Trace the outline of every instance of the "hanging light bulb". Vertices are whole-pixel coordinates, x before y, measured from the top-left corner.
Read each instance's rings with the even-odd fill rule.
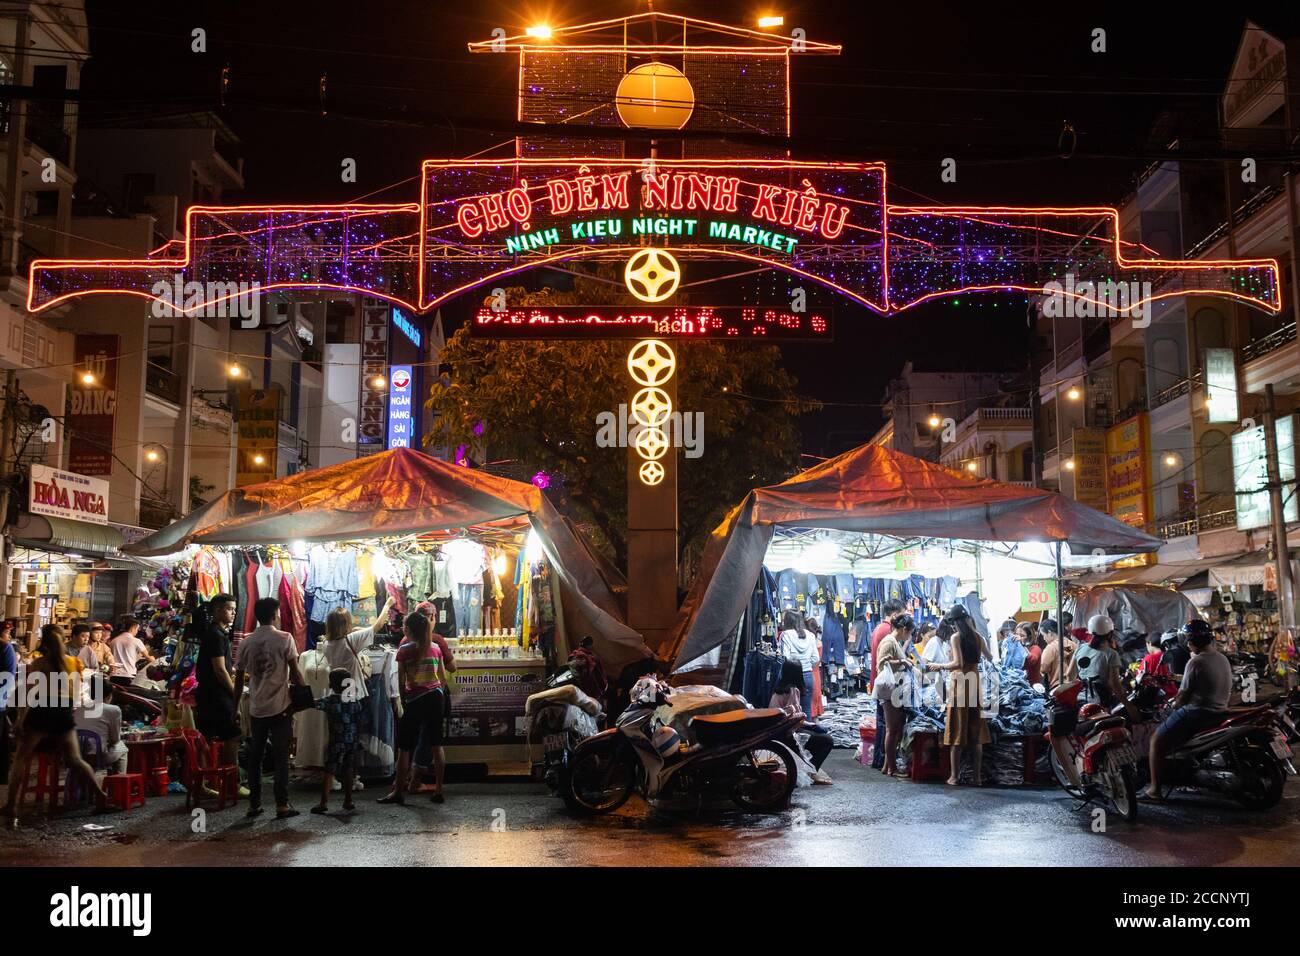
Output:
[[[936,429],[941,425],[941,420],[937,413],[932,410],[927,421],[931,429]]]
[[[1063,467],[1068,471],[1073,471],[1075,468],[1075,463],[1073,459],[1067,459],[1064,463]]]
[[[1066,394],[1068,399],[1072,401],[1076,401],[1080,399],[1081,395],[1081,392],[1079,388],[1073,386],[1068,389]]]
[[[83,385],[94,385],[96,382],[96,377],[93,372],[85,371],[80,374],[80,380]]]

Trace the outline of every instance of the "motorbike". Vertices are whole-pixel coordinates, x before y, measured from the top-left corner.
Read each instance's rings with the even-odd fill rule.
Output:
[[[1050,732],[1043,737],[1050,749],[1050,763],[1057,782],[1067,793],[1084,804],[1099,803],[1117,813],[1128,823],[1136,820],[1138,812],[1137,787],[1137,770],[1138,756],[1122,703],[1110,713],[1098,703],[1085,703],[1078,711],[1078,720],[1073,730],[1062,738],[1066,757],[1074,766],[1080,784],[1075,784],[1052,744]],[[1054,715],[1075,710],[1084,683],[1076,682],[1052,691],[1048,711]]]
[[[1296,688],[1283,698],[1271,705],[1273,709],[1279,727],[1283,732],[1289,745],[1293,747],[1300,741],[1300,688]]]
[[[1177,787],[1222,793],[1231,797],[1248,809],[1267,810],[1281,801],[1287,775],[1296,773],[1292,750],[1273,707],[1264,704],[1229,708],[1222,723],[1197,734],[1186,743],[1166,755],[1161,775],[1164,794]],[[1139,749],[1139,774],[1145,784],[1149,776],[1146,756],[1149,740],[1169,710],[1164,692],[1152,682],[1143,680],[1129,698],[1142,718],[1133,725],[1134,740]]]
[[[774,812],[786,807],[797,780],[798,766],[794,731],[804,723],[803,715],[791,709],[741,709],[690,718],[687,728],[696,741],[688,745],[670,725],[656,725],[655,710],[670,701],[671,689],[652,677],[642,678],[633,689],[630,706],[620,715],[615,726],[582,741],[573,751],[564,777],[563,794],[567,807],[579,814],[613,813],[637,791],[647,800],[725,792],[741,809],[752,812]]]
[[[528,722],[528,739],[530,747],[540,746],[542,759],[533,761],[533,777],[544,781],[553,794],[559,794],[564,773],[569,764],[573,752],[582,740],[602,730],[604,726],[604,714],[591,715],[568,698],[560,697],[549,692],[566,687],[573,687],[577,690],[575,674],[571,668],[566,668],[547,680],[547,691],[528,697],[525,708]]]

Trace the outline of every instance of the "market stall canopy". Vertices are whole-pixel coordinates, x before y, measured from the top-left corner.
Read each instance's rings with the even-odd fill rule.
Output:
[[[1248,586],[1261,586],[1266,584],[1270,566],[1275,562],[1265,550],[1245,553],[1229,560],[1220,558],[1209,568],[1208,585],[1215,587],[1227,587],[1238,588]],[[1292,580],[1300,580],[1300,566],[1295,559],[1297,552],[1290,552]]]
[[[735,629],[744,611],[776,526],[830,529],[890,535],[902,538],[948,538],[978,541],[1019,542],[1064,541],[1073,553],[1128,554],[1158,550],[1163,541],[1054,492],[967,477],[952,470],[878,445],[863,445],[773,486],[756,489],[714,530],[705,549],[698,574],[680,612],[671,647],[677,666],[694,660],[723,643]]]
[[[609,568],[598,567],[586,545],[537,487],[449,463],[412,449],[396,449],[231,491],[154,534],[122,550],[133,555],[174,554],[188,545],[255,546],[269,543],[349,541],[413,535],[452,534],[464,529],[488,531],[531,526],[561,582],[561,600],[569,634],[591,634],[606,668],[616,674],[627,664],[650,656],[641,636],[626,626],[608,580]]]

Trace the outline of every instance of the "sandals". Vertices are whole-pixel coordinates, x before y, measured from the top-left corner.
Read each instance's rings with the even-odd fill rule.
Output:
[[[291,818],[300,815],[299,811],[293,808],[289,808],[284,810],[276,810],[275,819],[280,820]]]
[[[1168,802],[1167,798],[1157,793],[1153,792],[1148,788],[1145,788],[1137,793],[1136,798],[1139,802],[1164,804]]]
[[[321,815],[329,813],[329,807],[325,804],[319,804],[311,807],[309,811],[313,814]]]
[[[403,794],[399,792],[397,793],[391,793],[377,800],[378,804],[386,804],[405,805],[405,799]]]

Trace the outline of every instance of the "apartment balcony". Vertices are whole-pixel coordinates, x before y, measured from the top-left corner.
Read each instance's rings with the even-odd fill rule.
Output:
[[[1242,363],[1247,363],[1279,349],[1291,342],[1295,341],[1297,336],[1297,324],[1293,321],[1242,347],[1241,352]]]
[[[146,389],[147,393],[176,405],[181,405],[181,379],[178,374],[162,366],[149,362],[146,368]]]
[[[154,498],[143,494],[139,501],[139,525],[145,528],[156,530],[167,526],[179,516],[174,506],[168,501]]]

